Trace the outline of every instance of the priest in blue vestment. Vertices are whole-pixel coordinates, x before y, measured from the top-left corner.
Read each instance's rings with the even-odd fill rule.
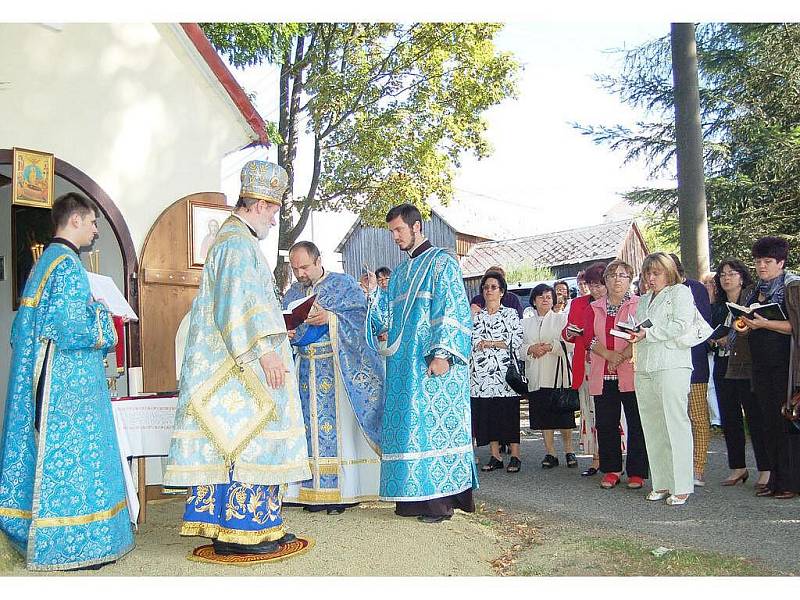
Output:
[[[308,454],[296,378],[291,370],[292,354],[270,267],[258,246],[274,223],[288,180],[286,171],[276,164],[250,160],[242,169],[240,195],[232,215],[223,223],[206,258],[198,294],[193,303],[182,368],[175,425],[164,479],[167,486],[191,486],[180,535],[211,537],[216,554],[272,554],[296,537],[286,532],[281,511],[281,487],[287,483],[309,479]]]
[[[97,234],[95,206],[85,197],[74,192],[57,198],[51,212],[56,234],[35,264],[25,286],[11,332],[12,353],[0,458],[0,529],[25,557],[27,569],[44,571],[95,568],[114,561],[133,549],[134,542],[104,365],[104,356],[117,342],[112,316],[105,305],[92,299],[87,275],[78,255],[80,248],[90,246]]]
[[[460,268],[455,258],[444,249],[433,247],[422,234],[422,216],[412,204],[402,204],[390,210],[385,218],[394,240],[410,257],[393,271],[386,293],[377,289],[374,274],[367,275],[371,298],[368,314],[367,338],[372,348],[387,356],[387,379],[381,443],[382,450],[380,492],[381,500],[396,501],[396,515],[416,516],[423,522],[435,523],[451,518],[454,508],[474,512],[472,490],[478,488],[471,436],[469,370],[472,319]],[[388,332],[386,348],[380,350],[376,333]]]
[[[297,280],[284,295],[284,307],[311,295],[316,295],[312,310],[305,322],[289,333],[295,352],[296,370],[304,416],[312,477],[307,481],[289,486],[285,499],[304,506],[305,510],[313,512],[324,510],[329,514],[338,514],[362,501],[377,500],[380,474],[380,433],[383,405],[384,366],[380,355],[368,346],[365,339],[366,299],[356,280],[346,274],[325,271],[317,245],[302,240],[289,249],[289,262]]]

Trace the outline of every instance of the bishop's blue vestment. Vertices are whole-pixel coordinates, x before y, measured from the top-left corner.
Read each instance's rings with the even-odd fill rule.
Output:
[[[181,534],[206,536],[224,542],[251,545],[280,539],[284,534],[279,485],[310,478],[303,417],[294,372],[286,372],[285,385],[277,389],[269,388],[258,358],[274,350],[289,369],[293,359],[270,268],[258,245],[257,238],[240,218],[233,214],[222,225],[206,258],[199,291],[193,303],[182,368],[176,419],[164,481],[168,486],[192,486],[185,510]]]
[[[113,561],[131,550],[134,543],[103,360],[105,354],[117,343],[111,315],[102,304],[92,301],[88,280],[77,253],[65,243],[51,243],[38,260],[26,284],[11,334],[12,354],[0,459],[0,528],[25,557],[29,570],[65,570]]]
[[[400,502],[417,502],[457,495],[467,490],[477,489],[477,473],[475,469],[471,435],[469,368],[472,318],[459,265],[453,257],[441,248],[430,247],[413,258],[400,264],[392,273],[387,292],[377,291],[368,313],[367,337],[372,347],[378,349],[376,332],[388,331],[387,349],[380,352],[387,356],[386,395],[382,428],[381,499]],[[433,357],[447,358],[451,366],[445,375],[432,377],[425,373]]]
[[[325,273],[315,284],[306,287],[296,281],[284,296],[284,306],[315,292],[317,304],[329,312],[329,324],[320,326],[299,325],[292,343],[296,351],[296,369],[305,423],[312,478],[299,484],[289,486],[285,499],[307,505],[344,504],[377,499],[380,473],[380,440],[383,409],[384,367],[380,355],[366,344],[364,332],[367,304],[363,291],[351,276],[341,273]]]

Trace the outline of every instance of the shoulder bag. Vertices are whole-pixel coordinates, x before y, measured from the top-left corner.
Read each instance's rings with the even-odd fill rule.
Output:
[[[566,413],[578,411],[580,406],[578,392],[579,391],[572,388],[572,371],[565,344],[562,340],[560,343],[563,351],[563,360],[566,361],[566,366],[568,377],[567,387],[564,387],[563,379],[560,387],[558,384],[558,377],[562,370],[562,357],[559,357],[553,387],[550,398],[552,410],[558,413]]]
[[[528,383],[525,374],[524,364],[515,355],[513,349],[513,334],[509,343],[509,364],[505,378],[507,384],[513,391],[520,395],[524,395],[528,393]]]

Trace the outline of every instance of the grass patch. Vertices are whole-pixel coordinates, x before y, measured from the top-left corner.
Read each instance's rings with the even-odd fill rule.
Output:
[[[8,574],[12,571],[14,567],[23,563],[22,559],[18,552],[15,551],[7,537],[3,532],[0,532],[0,575]]]
[[[525,576],[768,576],[781,574],[763,565],[748,559],[693,549],[673,549],[659,558],[650,552],[659,545],[640,540],[598,535],[588,536],[584,533],[562,532],[553,539],[548,539],[540,546],[518,556],[515,574]]]

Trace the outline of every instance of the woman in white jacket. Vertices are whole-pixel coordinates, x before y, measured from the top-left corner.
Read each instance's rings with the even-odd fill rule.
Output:
[[[651,326],[633,334],[634,351],[635,389],[651,474],[653,489],[646,499],[653,501],[666,500],[667,505],[683,505],[693,490],[693,439],[688,413],[688,395],[692,370],[691,350],[680,339],[691,328],[696,310],[690,289],[681,283],[675,264],[668,255],[658,252],[647,256],[642,264],[641,279],[646,281],[649,291],[640,298],[636,314],[636,322],[651,321]]]
[[[575,427],[575,412],[561,413],[553,411],[551,395],[553,387],[569,387],[568,367],[574,345],[561,339],[561,333],[567,322],[567,313],[553,313],[554,290],[546,284],[539,284],[531,290],[530,301],[535,310],[533,315],[522,320],[523,342],[518,352],[519,358],[525,360],[526,376],[528,380],[530,429],[543,431],[546,454],[541,464],[542,468],[553,468],[560,463],[555,455],[554,430],[560,429],[567,467],[576,467],[578,463],[573,450],[572,431]],[[558,372],[559,359],[562,368]]]

